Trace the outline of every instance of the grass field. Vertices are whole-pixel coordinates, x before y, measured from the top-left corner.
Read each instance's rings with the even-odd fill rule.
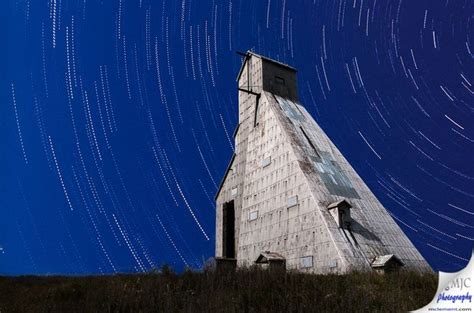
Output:
[[[275,273],[257,269],[238,270],[237,272],[187,272],[177,275],[168,269],[157,273],[125,275],[75,277],[48,276],[0,277],[0,312],[184,312],[370,312],[404,312],[422,307],[432,299],[437,287],[437,277],[433,274],[420,274],[403,272],[380,275],[373,273],[354,273],[346,275],[316,275],[296,273]]]

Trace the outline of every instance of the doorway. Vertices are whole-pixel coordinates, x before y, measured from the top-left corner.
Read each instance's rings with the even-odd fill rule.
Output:
[[[224,203],[223,208],[223,256],[225,258],[235,258],[235,217],[234,200]]]

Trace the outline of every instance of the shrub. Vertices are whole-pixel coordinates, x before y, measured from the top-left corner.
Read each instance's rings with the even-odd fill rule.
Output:
[[[74,277],[0,277],[0,312],[404,312],[422,307],[433,298],[437,285],[436,275],[407,272],[390,273],[382,276],[374,273],[353,273],[345,275],[318,275],[293,272],[275,272],[262,270],[257,268],[239,269],[234,272],[217,272],[213,271],[195,272],[189,270],[179,275],[174,273],[171,267],[164,265],[159,273],[98,276]]]

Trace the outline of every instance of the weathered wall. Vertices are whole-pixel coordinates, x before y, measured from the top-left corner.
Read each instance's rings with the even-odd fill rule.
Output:
[[[296,72],[277,63],[251,55],[242,68],[238,81],[239,88],[251,92],[239,91],[239,127],[235,138],[236,144],[234,161],[217,197],[216,228],[216,256],[222,256],[222,209],[225,202],[233,200],[235,205],[236,250],[238,266],[251,265],[262,251],[277,252],[285,257],[289,268],[321,273],[344,272],[353,269],[370,270],[370,262],[378,255],[395,254],[407,267],[419,269],[430,269],[416,249],[358,175],[304,108],[297,103]],[[327,205],[345,198],[351,205],[351,224],[348,229],[340,228],[332,215],[328,212]]]
[[[282,130],[265,96],[262,100],[258,118],[259,124],[249,133],[246,180],[244,184],[242,208],[240,220],[240,240],[238,248],[238,265],[251,265],[262,251],[275,251],[285,256],[288,267],[311,271],[327,272],[336,269],[339,257],[331,238],[320,218],[320,214],[315,210],[317,206],[311,193],[287,135]],[[313,264],[312,268],[303,269],[301,257],[313,256]],[[288,200],[297,195],[297,204],[289,207]],[[268,165],[268,158],[272,159]]]
[[[285,101],[290,108],[281,105],[283,99],[276,99],[273,95],[266,93],[266,97],[273,103],[272,109],[280,122],[292,146],[312,193],[314,200],[326,226],[333,239],[338,251],[342,253],[341,263],[361,269],[368,268],[369,262],[376,256],[388,254],[394,254],[405,263],[406,267],[421,269],[430,269],[426,262],[394,221],[387,211],[376,198],[359,176],[303,107],[295,103]],[[336,222],[326,209],[330,203],[346,198],[352,205],[351,214],[352,218],[351,231],[339,228]]]
[[[239,219],[241,214],[243,185],[246,175],[248,134],[253,128],[255,117],[255,112],[257,97],[254,93],[261,93],[262,79],[262,62],[260,58],[253,57],[244,63],[237,81],[238,88],[252,92],[239,91],[239,123],[237,131],[235,135],[235,155],[231,170],[227,175],[217,196],[216,201],[216,256],[220,257],[223,256],[222,241],[222,234],[223,228],[222,222],[223,204],[234,199],[235,215],[235,228],[236,236],[235,243],[236,251],[239,244],[239,231],[240,226]]]

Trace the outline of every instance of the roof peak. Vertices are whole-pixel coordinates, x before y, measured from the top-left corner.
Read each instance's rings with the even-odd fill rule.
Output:
[[[268,57],[262,55],[254,52],[250,50],[249,50],[245,53],[237,51],[238,54],[245,58],[243,62],[242,63],[241,67],[237,76],[237,81],[238,81],[242,73],[246,63],[248,59],[253,56],[261,59],[267,62],[272,63],[277,65],[288,69],[292,71],[297,72],[297,70],[293,67],[287,64]]]
[[[257,53],[253,51],[249,50],[246,53],[247,56],[251,56],[252,55],[260,58],[267,61],[286,67],[295,71],[297,71],[295,68],[287,64],[277,60],[271,58]]]

